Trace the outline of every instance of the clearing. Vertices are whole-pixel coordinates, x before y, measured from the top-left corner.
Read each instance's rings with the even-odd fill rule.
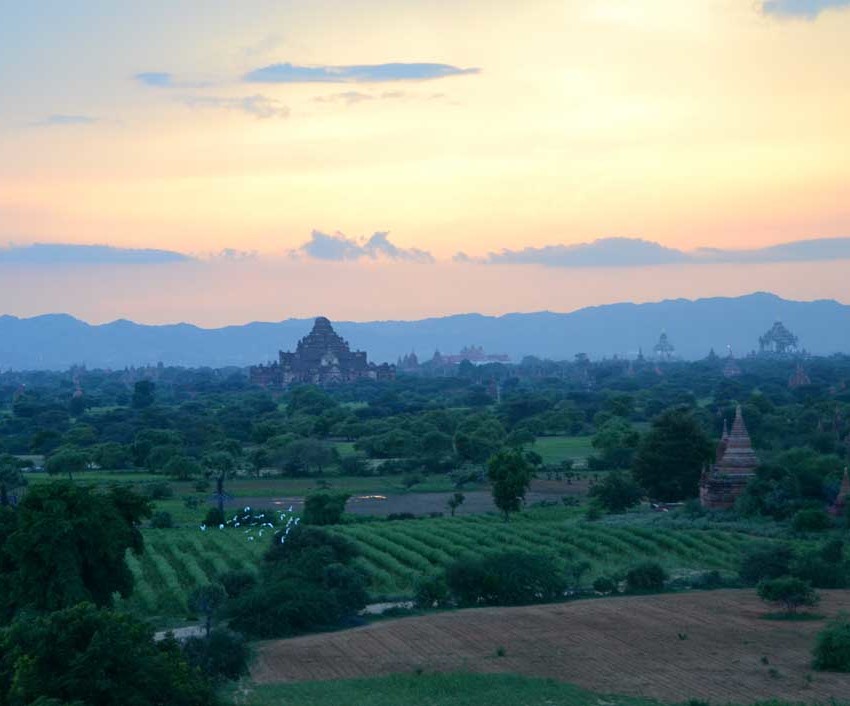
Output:
[[[813,672],[810,667],[811,647],[825,621],[774,621],[761,618],[767,610],[752,591],[718,591],[602,599],[536,606],[466,610],[381,622],[348,631],[320,634],[260,644],[252,673],[259,684],[357,678],[416,672],[509,673],[535,677],[549,677],[594,691],[677,702],[695,698],[721,703],[748,703],[771,698],[812,703],[845,698],[850,692],[850,675]],[[850,608],[849,591],[824,592],[819,612],[829,616]]]

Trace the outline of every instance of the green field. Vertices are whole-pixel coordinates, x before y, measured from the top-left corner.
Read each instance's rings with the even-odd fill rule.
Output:
[[[128,552],[127,562],[134,579],[134,592],[129,599],[120,602],[122,608],[147,616],[159,625],[181,622],[187,618],[187,597],[194,587],[208,583],[224,572],[235,570],[256,570],[259,558],[268,546],[269,530],[260,538],[256,530],[248,534],[237,529],[218,530],[212,529],[202,532],[199,528],[189,529],[149,530],[144,531],[145,545],[144,554],[137,556]],[[253,542],[247,538],[252,534],[256,536]]]
[[[594,450],[591,443],[593,437],[587,436],[549,436],[537,438],[531,449],[537,453],[543,458],[543,462],[548,465],[557,465],[566,460],[582,461],[592,454]]]
[[[375,599],[411,595],[414,579],[422,574],[435,572],[465,553],[484,553],[511,550],[549,553],[561,561],[588,561],[592,567],[585,580],[588,584],[597,576],[620,572],[641,561],[650,559],[661,563],[672,575],[712,569],[733,573],[736,569],[742,546],[752,539],[746,533],[711,529],[672,529],[636,525],[617,526],[579,521],[562,509],[526,511],[507,524],[492,515],[382,522],[378,521],[339,526],[332,530],[352,539],[362,554],[355,560],[370,576],[370,590]],[[128,553],[128,563],[135,580],[135,593],[123,604],[128,610],[153,617],[160,624],[179,622],[187,617],[186,599],[193,588],[214,580],[217,575],[230,570],[255,570],[262,553],[268,545],[270,533],[235,529],[201,531],[198,527],[164,530],[145,530],[145,553],[139,557]]]
[[[519,704],[525,706],[656,706],[658,702],[638,698],[602,695],[596,694],[571,685],[547,679],[539,679],[503,674],[482,675],[464,674],[409,674],[377,678],[252,686],[246,687],[232,694],[232,703],[247,706],[338,706],[342,704],[356,704],[360,706],[513,706]]]
[[[639,526],[614,526],[564,518],[563,510],[525,512],[507,524],[494,515],[490,515],[384,522],[342,526],[335,530],[354,541],[362,554],[357,560],[371,577],[371,589],[374,595],[405,595],[411,592],[414,579],[418,574],[434,572],[465,553],[500,552],[506,550],[548,553],[567,561],[588,561],[591,565],[588,579],[621,571],[643,560],[657,561],[672,573],[714,569],[734,572],[737,568],[741,545],[751,540],[746,534],[719,530],[654,528]]]

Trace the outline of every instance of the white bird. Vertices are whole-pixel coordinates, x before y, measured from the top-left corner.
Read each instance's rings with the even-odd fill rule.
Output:
[[[206,531],[207,528],[205,524],[201,524],[200,527],[201,531]]]
[[[224,524],[220,524],[219,527],[220,530],[223,530],[224,528]]]

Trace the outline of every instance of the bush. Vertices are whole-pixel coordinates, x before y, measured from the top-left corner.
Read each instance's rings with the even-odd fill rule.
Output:
[[[618,592],[618,583],[613,578],[606,576],[601,576],[593,581],[593,591],[606,595],[615,594]]]
[[[776,578],[789,575],[793,554],[791,547],[785,544],[757,544],[748,548],[743,554],[739,570],[739,575],[743,582],[749,585],[757,585],[761,580]]]
[[[518,552],[507,552],[499,554],[481,557],[475,556],[464,557],[447,566],[446,581],[452,596],[458,604],[464,606],[487,605],[520,605],[553,601],[563,597],[566,587],[565,577],[553,560],[549,556]]]
[[[722,576],[719,571],[713,569],[712,571],[704,572],[692,577],[690,584],[693,589],[710,590],[720,588],[725,584]]]
[[[257,582],[257,576],[253,573],[249,571],[230,571],[222,574],[218,577],[218,581],[224,589],[228,598],[237,598],[255,586]]]
[[[166,511],[160,511],[153,514],[150,523],[151,527],[157,529],[165,529],[173,527],[173,520],[171,514]]]
[[[346,494],[320,493],[315,493],[307,496],[305,500],[302,521],[307,525],[315,525],[322,526],[340,524],[346,503],[350,495]]]
[[[589,496],[605,510],[610,513],[621,513],[639,504],[643,496],[643,491],[630,475],[617,471],[612,471],[605,476],[603,480],[595,484],[589,491]]]
[[[225,523],[225,518],[224,513],[216,507],[212,507],[207,511],[202,524],[212,527],[217,527]]]
[[[829,623],[827,627],[819,633],[814,650],[813,668],[824,671],[850,672],[850,615],[843,613]]]
[[[445,574],[431,574],[418,576],[414,583],[414,603],[416,607],[425,610],[445,607],[449,602],[449,592]]]
[[[210,482],[207,478],[202,478],[195,481],[194,486],[193,486],[196,492],[203,493],[208,491],[210,487]]]
[[[268,638],[292,635],[320,628],[338,627],[354,617],[366,604],[366,578],[362,571],[350,565],[357,554],[356,546],[346,539],[317,528],[298,526],[287,534],[280,531],[273,536],[271,546],[265,555],[258,583],[229,603],[230,626],[256,638]]]
[[[832,524],[832,520],[824,510],[815,508],[801,509],[792,517],[792,529],[796,532],[819,532],[831,528]]]
[[[794,614],[799,607],[811,607],[817,605],[820,599],[819,595],[814,591],[809,583],[798,578],[788,576],[771,579],[764,579],[758,585],[757,591],[760,598],[767,603],[773,603],[781,606],[787,614]]]
[[[143,491],[151,500],[159,500],[171,498],[174,492],[173,489],[169,483],[165,481],[157,481],[145,484]]]
[[[631,593],[650,593],[663,591],[666,578],[666,573],[659,563],[652,562],[645,562],[628,570],[626,577],[626,590]]]
[[[185,658],[189,665],[197,669],[209,679],[215,682],[226,680],[236,680],[248,673],[249,648],[247,643],[241,635],[224,629],[217,629],[211,631],[208,637],[190,637],[184,643],[182,649]]]

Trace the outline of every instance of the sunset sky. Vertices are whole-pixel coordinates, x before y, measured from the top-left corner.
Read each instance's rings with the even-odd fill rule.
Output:
[[[187,320],[209,325],[324,313],[339,319],[409,318],[467,311],[571,310],[591,303],[743,293],[765,288],[787,297],[850,299],[850,262],[830,252],[714,262],[677,261],[681,254],[704,248],[755,250],[796,241],[850,237],[850,0],[318,0],[11,2],[0,0],[0,249],[0,310],[0,314],[30,315],[62,310],[96,322],[122,317],[151,322]],[[68,249],[34,258],[33,242],[178,252],[192,259],[123,263],[97,252]],[[609,253],[632,242],[612,239],[640,239],[677,253],[671,260]],[[608,242],[591,265],[573,262],[572,244]]]

